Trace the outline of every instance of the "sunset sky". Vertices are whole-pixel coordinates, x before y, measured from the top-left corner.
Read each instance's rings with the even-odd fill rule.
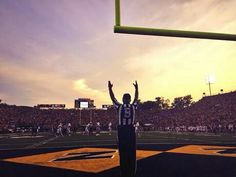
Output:
[[[33,106],[42,103],[64,103],[69,108],[74,106],[74,99],[80,97],[87,97],[95,100],[95,104],[98,108],[103,104],[111,104],[107,88],[107,81],[111,80],[114,84],[115,95],[120,100],[124,92],[129,92],[133,97],[134,91],[132,83],[138,80],[141,100],[153,100],[158,96],[162,96],[171,100],[176,97],[191,94],[194,100],[201,99],[203,91],[209,94],[206,78],[210,75],[216,79],[212,87],[212,94],[218,94],[222,88],[226,92],[236,90],[236,42],[211,40],[175,38],[151,36],[144,36],[113,33],[114,19],[114,0],[0,0],[0,99],[9,104]],[[205,31],[231,33],[236,34],[236,0],[121,0],[121,24],[129,26],[142,26],[146,27]]]

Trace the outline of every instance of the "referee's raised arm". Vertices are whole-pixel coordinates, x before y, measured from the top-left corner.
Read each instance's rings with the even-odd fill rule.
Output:
[[[115,97],[115,96],[112,89],[113,85],[113,84],[110,83],[112,82],[108,81],[108,84],[109,94],[112,101],[115,106],[120,104]]]
[[[138,100],[139,93],[138,90],[138,84],[136,80],[134,84],[133,82],[133,84],[135,88],[135,96],[133,102],[133,104],[137,104]]]

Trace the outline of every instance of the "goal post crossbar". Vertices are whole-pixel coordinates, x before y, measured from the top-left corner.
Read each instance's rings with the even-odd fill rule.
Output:
[[[178,30],[162,29],[152,28],[138,27],[122,26],[120,20],[121,22],[120,13],[120,0],[115,0],[115,20],[114,33],[134,34],[141,35],[147,35],[162,36],[173,37],[192,38],[204,39],[221,40],[236,41],[236,34],[216,33],[210,32],[192,31]]]

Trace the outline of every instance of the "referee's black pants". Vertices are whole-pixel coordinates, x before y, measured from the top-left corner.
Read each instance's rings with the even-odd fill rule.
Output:
[[[133,125],[128,125],[130,126],[118,126],[118,145],[120,160],[121,177],[134,177],[136,172],[136,138],[135,129]]]

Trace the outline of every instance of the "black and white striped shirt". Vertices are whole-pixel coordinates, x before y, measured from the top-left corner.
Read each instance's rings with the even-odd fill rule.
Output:
[[[135,102],[132,104],[120,104],[120,103],[116,101],[117,102],[113,102],[114,105],[118,112],[119,124],[120,125],[124,126],[129,125],[134,125],[135,121],[135,112],[137,108],[137,103]]]

